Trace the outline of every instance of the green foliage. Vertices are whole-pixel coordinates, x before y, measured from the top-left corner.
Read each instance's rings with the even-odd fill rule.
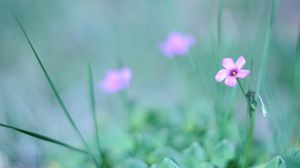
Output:
[[[299,150],[294,150],[283,156],[284,163],[286,166],[286,168],[300,168],[300,150],[298,149]]]
[[[275,157],[270,161],[267,163],[259,165],[253,168],[287,168],[285,162],[282,158],[283,157],[277,156]],[[295,168],[297,167],[292,167]]]
[[[182,161],[186,168],[187,167],[197,167],[198,165],[208,159],[205,152],[202,146],[201,146],[197,143],[193,143],[189,148],[183,151]]]
[[[165,158],[158,166],[153,166],[153,168],[181,168],[173,159],[169,158]]]
[[[123,168],[147,168],[147,165],[142,161],[138,159],[130,158],[128,159],[127,159],[123,165],[118,166],[116,167]]]
[[[101,0],[85,2],[85,0],[41,1],[29,0],[25,3],[16,1],[0,1],[0,10],[1,27],[0,36],[0,75],[1,79],[0,92],[0,114],[1,122],[0,126],[70,150],[35,146],[37,151],[36,164],[27,167],[59,168],[64,167],[94,167],[101,164],[103,168],[242,168],[244,141],[246,136],[247,120],[246,104],[239,90],[216,84],[213,78],[223,57],[237,57],[243,54],[247,60],[246,67],[251,70],[251,76],[240,82],[248,89],[258,92],[264,98],[269,114],[265,119],[260,114],[260,106],[256,102],[254,93],[249,101],[253,108],[256,107],[253,150],[248,163],[254,168],[300,168],[300,153],[298,149],[300,142],[299,130],[300,68],[300,33],[293,19],[285,9],[288,1],[270,0],[201,0],[125,1]],[[166,58],[159,52],[159,45],[172,30],[192,34],[196,40],[196,44],[185,57]],[[133,79],[126,91],[119,94],[105,94],[98,87],[98,83],[108,69],[121,66],[131,67],[133,74]],[[18,167],[28,158],[31,153],[23,149],[22,136],[1,133],[0,154],[8,155],[13,167]],[[37,134],[35,128],[43,125],[50,133]],[[17,24],[13,21],[10,11],[5,15],[7,9],[13,10],[20,19],[16,19]],[[85,149],[77,148],[70,144],[77,144],[79,139]],[[27,125],[31,131],[13,125]],[[292,6],[297,9],[298,2],[293,2]],[[53,134],[63,141],[48,136]],[[42,80],[39,71],[47,79]],[[292,144],[298,136],[297,145]],[[278,9],[282,10],[277,18]]]
[[[210,157],[211,162],[218,167],[223,168],[225,168],[229,161],[235,157],[235,149],[234,145],[227,140],[223,140],[223,141],[219,143],[214,147]]]

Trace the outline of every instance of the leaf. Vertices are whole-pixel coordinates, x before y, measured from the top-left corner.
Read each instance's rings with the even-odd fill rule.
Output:
[[[120,167],[121,168],[121,167],[124,168],[147,168],[147,165],[142,161],[138,159],[132,158],[128,158],[130,159],[127,159],[124,165]]]
[[[173,159],[169,158],[165,158],[161,164],[159,164],[158,168],[180,168],[180,167]]]
[[[252,168],[287,168],[285,164],[285,162],[281,156],[277,156],[275,157],[270,161],[267,163],[262,164],[254,167]],[[296,168],[298,167],[294,167],[292,168]]]
[[[44,135],[39,134],[26,130],[15,127],[0,123],[0,126],[17,131],[30,136],[41,140],[56,144],[67,148],[84,154],[89,155],[89,153],[87,151],[74,147],[63,142],[61,142],[55,139],[48,137]]]
[[[121,123],[109,123],[103,127],[102,128],[102,135],[101,144],[104,151],[109,151],[109,159],[115,161],[117,161],[117,157],[118,158],[125,153],[128,153],[134,149],[134,141],[133,136],[130,136],[127,131]]]
[[[203,162],[196,165],[198,166],[195,167],[204,168],[214,168],[216,167],[212,164],[207,162]],[[189,167],[188,166],[188,168],[189,168]]]
[[[277,156],[271,160],[266,166],[266,168],[285,168],[285,163],[283,159],[281,158],[283,157]]]
[[[183,152],[183,164],[187,167],[198,167],[200,162],[203,162],[206,158],[204,149],[197,143],[193,143],[190,147]]]
[[[235,149],[234,145],[227,140],[223,140],[223,141],[217,144],[214,148],[212,154],[210,158],[211,162],[218,167],[222,168],[226,166],[229,161],[234,158],[235,154]]]
[[[300,150],[298,151],[293,151],[288,154],[284,156],[283,157],[284,160],[287,168],[294,167],[292,168],[296,167],[294,168],[300,168]]]
[[[158,163],[163,161],[166,157],[176,159],[174,160],[178,160],[182,157],[180,157],[180,153],[174,149],[170,147],[164,147],[160,148],[156,150],[149,155],[147,160],[148,160],[149,163]]]

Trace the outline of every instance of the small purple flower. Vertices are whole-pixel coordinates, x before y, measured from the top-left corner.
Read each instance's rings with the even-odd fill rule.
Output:
[[[167,38],[160,46],[161,51],[165,54],[166,57],[183,56],[188,53],[190,47],[191,47],[194,45],[195,41],[194,37],[190,35],[186,35],[178,32],[170,32]]]
[[[242,69],[246,62],[244,56],[240,56],[236,62],[235,64],[234,61],[232,58],[225,58],[222,60],[222,64],[225,69],[223,69],[219,70],[215,77],[216,82],[220,82],[224,80],[225,78],[225,84],[230,87],[235,87],[237,82],[237,79],[235,78],[245,78],[249,73],[250,75],[250,70],[246,70]]]
[[[128,86],[130,82],[132,75],[132,73],[130,69],[128,68],[123,68],[121,69],[116,69],[107,71],[105,76],[103,80],[100,83],[100,88],[104,91],[108,93],[115,93],[122,90]]]

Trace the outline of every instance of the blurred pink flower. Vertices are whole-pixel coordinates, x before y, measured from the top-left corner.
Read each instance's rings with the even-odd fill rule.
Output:
[[[225,84],[230,87],[232,87],[236,86],[237,80],[236,78],[245,78],[249,73],[250,75],[250,70],[246,70],[242,69],[246,62],[244,56],[240,56],[236,62],[234,64],[234,60],[231,58],[225,58],[222,60],[222,64],[225,69],[223,69],[219,70],[215,77],[216,82],[220,82],[224,80],[225,78]]]
[[[100,83],[100,87],[104,92],[111,93],[115,93],[122,90],[128,86],[130,82],[132,75],[132,73],[130,69],[128,68],[123,68],[121,69],[116,69],[107,71],[105,76],[104,78]]]
[[[161,51],[165,54],[166,57],[183,56],[188,53],[190,47],[191,47],[194,45],[195,41],[194,37],[190,35],[186,35],[178,32],[170,32],[167,38],[160,46]]]

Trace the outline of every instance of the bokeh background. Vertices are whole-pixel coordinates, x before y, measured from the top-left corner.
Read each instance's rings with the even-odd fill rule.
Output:
[[[252,69],[252,76],[242,81],[247,88],[255,89],[260,85],[260,93],[266,104],[268,115],[264,119],[258,107],[256,118],[254,153],[252,165],[266,162],[277,155],[283,155],[299,146],[300,120],[300,0],[281,0],[271,31],[268,56],[267,60],[262,59],[269,27],[273,0],[113,0],[0,0],[0,122],[5,123],[46,135],[79,147],[81,143],[65,117],[45,78],[23,34],[11,14],[12,10],[21,21],[61,95],[84,136],[92,146],[95,138],[89,107],[87,61],[92,62],[96,88],[97,119],[99,123],[101,143],[114,167],[124,167],[130,161],[149,166],[161,162],[164,157],[180,158],[182,153],[195,144],[202,146],[205,153],[211,153],[215,145],[223,141],[230,143],[229,159],[238,158],[239,152],[245,132],[247,118],[245,101],[238,87],[230,88],[215,82],[214,76],[221,67],[221,59],[227,56],[235,58],[243,54],[247,60],[246,68]],[[85,157],[61,147],[43,142],[7,129],[0,128],[0,168],[35,168],[92,167]],[[135,104],[135,110],[129,116],[119,94],[106,94],[99,89],[98,84],[108,69],[118,68],[121,64],[132,69],[132,80],[127,90],[128,98]],[[159,51],[159,46],[172,30],[194,35],[196,43],[185,57],[167,58]],[[135,132],[128,135],[126,129],[128,125],[133,125]],[[266,68],[262,80],[258,78],[261,68]],[[136,148],[143,148],[134,153],[129,152]]]

